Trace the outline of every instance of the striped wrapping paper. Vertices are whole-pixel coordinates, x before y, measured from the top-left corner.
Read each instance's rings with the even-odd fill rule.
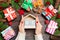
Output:
[[[46,30],[46,32],[53,35],[55,31],[58,27],[57,28],[57,23],[55,21],[51,20]]]

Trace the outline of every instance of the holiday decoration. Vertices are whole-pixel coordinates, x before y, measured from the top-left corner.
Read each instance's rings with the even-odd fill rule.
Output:
[[[10,21],[16,18],[17,16],[15,10],[11,7],[6,8],[5,10],[3,10],[5,17],[5,19],[6,17],[8,21]]]
[[[19,2],[19,0],[15,0],[15,2]]]
[[[8,26],[12,26],[12,21],[11,21],[7,23],[10,25]]]
[[[49,20],[45,20],[45,24],[49,24]]]
[[[55,16],[58,11],[55,9],[54,8],[51,4],[49,7],[45,8],[45,10],[41,13],[49,20],[54,16]]]
[[[60,10],[57,15],[57,18],[60,18]]]
[[[11,0],[11,3],[12,7],[16,9],[17,11],[20,7],[18,3],[17,3],[13,0]]]
[[[24,8],[23,10],[22,8],[18,10],[18,13],[21,15],[25,14],[24,13]]]
[[[33,0],[33,2],[32,2],[34,7],[33,10],[34,12],[41,13],[42,11],[43,6],[44,8],[43,0]]]
[[[46,2],[47,5],[51,5],[50,4],[49,0],[48,2]]]
[[[9,6],[8,5],[7,3],[1,3],[0,6],[5,8]]]
[[[2,31],[8,27],[8,25],[7,25],[2,22],[0,22],[0,27],[1,31]]]
[[[33,3],[33,4],[35,8],[39,7],[43,7],[43,5],[44,5],[42,0],[34,0]]]
[[[7,25],[2,22],[0,22],[0,40],[3,40],[3,38],[1,34],[1,31],[5,30],[8,26],[9,25]]]
[[[55,16],[51,18],[51,20],[55,20],[58,24],[58,29],[55,31],[54,36],[60,36],[60,18],[59,17],[60,11],[57,12],[59,13]]]
[[[10,27],[8,27],[8,28],[1,32],[1,33],[5,40],[10,40],[14,35],[15,37],[15,33],[14,30]]]
[[[0,10],[3,10],[3,8],[4,7],[0,6]]]
[[[29,14],[23,18],[25,18],[25,29],[35,29],[35,21],[36,17],[34,16],[35,15]]]
[[[32,0],[24,0],[24,1],[21,6],[22,8],[28,11],[32,10],[33,7]]]
[[[2,18],[3,20],[4,16],[3,11],[0,11],[0,18]]]
[[[46,30],[47,33],[48,31],[48,33],[53,35],[55,31],[58,27],[57,28],[57,23],[55,21],[51,20]]]
[[[49,5],[50,4],[54,5],[54,1],[52,0],[44,0],[45,5]]]

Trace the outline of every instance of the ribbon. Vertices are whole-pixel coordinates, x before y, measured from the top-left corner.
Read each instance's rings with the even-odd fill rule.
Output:
[[[53,17],[57,11],[58,10],[54,9],[55,8],[51,5],[45,9],[46,14],[47,12],[46,16],[47,16],[51,14]]]
[[[10,14],[12,14],[16,11],[12,11],[12,10],[11,6],[10,9],[6,9],[8,13],[5,14],[6,19],[9,15],[10,16],[12,20],[13,18],[14,17]]]
[[[47,30],[46,28],[46,32],[51,33],[49,34],[54,34],[55,30],[59,27],[57,27],[57,23],[51,20],[49,24]]]

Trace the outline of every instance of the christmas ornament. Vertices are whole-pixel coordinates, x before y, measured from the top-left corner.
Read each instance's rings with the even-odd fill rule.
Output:
[[[57,17],[58,18],[60,18],[60,14],[58,12]]]
[[[24,8],[23,10],[22,8],[18,10],[18,13],[21,15],[25,14],[24,13]]]
[[[8,26],[12,26],[12,21],[11,21],[7,23],[10,25]]]
[[[19,1],[20,0],[16,0],[14,1],[18,3]]]
[[[51,5],[50,4],[49,0],[48,2],[46,2],[47,5]]]
[[[3,10],[5,17],[5,19],[6,17],[8,21],[14,20],[17,16],[15,10],[11,7],[6,8],[5,10]]]
[[[52,0],[44,0],[45,5],[48,5],[45,3],[49,2],[47,3],[50,4],[54,5],[54,1]]]
[[[58,27],[57,28],[57,23],[55,21],[51,20],[46,30],[46,32],[53,35],[55,31]]]
[[[45,20],[45,24],[49,24],[49,20]]]
[[[3,10],[3,8],[4,7],[0,6],[0,10]]]

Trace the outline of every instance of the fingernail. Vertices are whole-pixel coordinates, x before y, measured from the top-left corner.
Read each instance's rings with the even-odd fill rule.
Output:
[[[20,22],[23,23],[23,22],[24,21]]]
[[[38,23],[38,21],[35,22]]]

